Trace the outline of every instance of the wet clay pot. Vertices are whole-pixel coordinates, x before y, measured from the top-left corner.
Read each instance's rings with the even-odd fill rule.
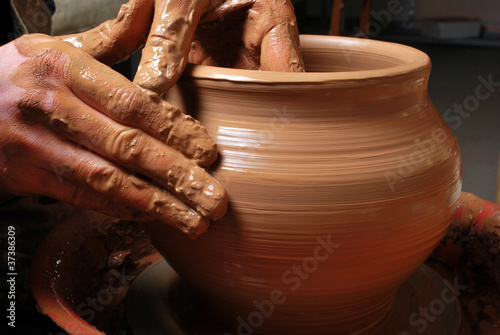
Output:
[[[166,226],[153,224],[148,227],[154,244],[190,287],[202,306],[204,312],[225,324],[229,334],[313,334],[376,333],[377,324],[390,314],[396,290],[429,255],[445,233],[453,217],[461,187],[460,157],[455,137],[429,99],[427,85],[431,64],[426,54],[410,47],[377,41],[325,36],[302,36],[301,43],[307,73],[284,73],[229,69],[204,66],[191,66],[165,99],[199,119],[218,144],[221,158],[213,173],[225,186],[229,194],[230,210],[223,220],[213,223],[208,232],[195,240],[190,240]]]

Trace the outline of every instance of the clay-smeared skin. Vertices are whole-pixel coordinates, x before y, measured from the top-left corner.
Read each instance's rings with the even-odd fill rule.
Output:
[[[198,104],[192,110],[218,144],[222,161],[213,175],[224,183],[232,202],[228,214],[195,242],[182,243],[164,227],[147,225],[154,244],[174,268],[196,291],[208,313],[226,323],[231,334],[237,333],[238,317],[247,321],[250,314],[258,310],[254,302],[269,301],[278,289],[287,300],[275,306],[253,330],[255,334],[294,334],[301,335],[350,334],[361,330],[361,334],[377,334],[375,325],[392,307],[391,301],[397,289],[429,255],[444,235],[454,216],[461,187],[460,157],[454,135],[429,100],[426,87],[431,63],[426,55],[408,47],[368,40],[305,36],[301,41],[306,69],[319,73],[286,73],[224,69],[202,66],[190,66],[189,77],[181,77],[165,98],[185,110],[194,106],[182,98],[196,94]],[[398,334],[402,329],[396,329],[390,334]],[[393,180],[385,179],[388,172]]]
[[[291,1],[259,0],[229,0],[225,1],[205,0],[131,0],[121,8],[117,18],[106,22],[96,28],[79,34],[60,37],[80,48],[106,64],[111,64],[123,59],[145,43],[140,65],[134,81],[141,86],[159,93],[167,91],[175,82],[184,69],[187,61],[194,63],[254,69],[282,71],[304,71],[303,62],[299,50],[298,31]]]
[[[464,312],[464,319],[470,323],[473,334],[487,335],[492,334],[498,334],[498,327],[500,320],[500,259],[499,255],[500,245],[500,206],[482,199],[471,193],[462,192],[460,198],[457,212],[449,231],[434,253],[436,261],[442,262],[444,260],[448,268],[454,269],[452,275],[458,277],[465,287],[459,296]]]
[[[151,26],[153,15],[153,9],[154,0],[134,0],[122,5],[116,18],[105,22],[93,29],[77,34],[62,36],[58,37],[71,43],[77,47],[90,54],[95,58],[104,63],[110,65],[126,59],[144,44],[148,35],[148,30]]]
[[[3,94],[0,100],[2,111],[0,118],[2,130],[0,160],[0,188],[15,194],[37,194],[50,196],[82,207],[95,209],[121,218],[132,217],[141,220],[156,219],[167,223],[194,237],[206,231],[210,219],[216,220],[225,214],[228,198],[222,186],[197,164],[211,165],[217,157],[217,147],[201,124],[161,99],[157,94],[140,88],[90,56],[65,42],[43,35],[26,35],[1,48],[1,58],[9,63],[1,72]]]
[[[459,227],[463,234],[465,235],[472,231],[480,231],[487,234],[494,233],[500,236],[500,206],[497,205],[480,198],[473,194],[465,192],[462,192],[460,199],[457,213],[452,225],[452,227]]]

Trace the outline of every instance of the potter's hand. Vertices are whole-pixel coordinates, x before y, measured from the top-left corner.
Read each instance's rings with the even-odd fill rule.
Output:
[[[161,93],[169,89],[178,78],[188,60],[193,63],[253,69],[284,71],[303,71],[303,62],[300,54],[298,31],[291,1],[257,0],[131,0],[123,5],[116,19],[108,21],[94,29],[80,34],[61,37],[86,51],[100,61],[110,64],[125,58],[141,46],[146,41],[140,65],[135,80],[140,86]]]
[[[164,101],[156,94],[140,88],[87,54],[67,43],[44,35],[26,35],[0,48],[1,69],[0,82],[2,93],[0,97],[0,189],[19,195],[44,195],[123,218],[137,217],[147,220],[151,218],[165,222],[194,237],[205,231],[211,219],[218,219],[225,213],[227,201],[225,191],[207,172],[196,164],[209,165],[216,159],[216,145],[199,123]]]
[[[500,206],[494,204],[478,197],[470,193],[462,192],[460,196],[458,208],[452,227],[459,227],[463,234],[468,234],[472,232],[478,232],[486,234],[494,233],[500,236]]]
[[[476,261],[488,263],[487,255],[491,252],[496,254],[500,252],[500,206],[482,199],[475,195],[463,191],[460,195],[456,213],[449,230],[442,243],[435,251],[436,255],[456,265],[461,262],[466,265],[470,263],[470,259],[476,258]],[[494,244],[488,243],[481,243],[489,239]],[[479,259],[472,253],[480,255]],[[500,279],[500,271],[498,274]]]
[[[461,303],[468,319],[473,320],[474,334],[498,334],[498,326],[500,322],[500,206],[482,199],[470,193],[461,192],[457,213],[448,233],[434,253],[440,259],[446,260],[446,264],[453,266],[458,277],[465,284],[464,291],[459,292]]]

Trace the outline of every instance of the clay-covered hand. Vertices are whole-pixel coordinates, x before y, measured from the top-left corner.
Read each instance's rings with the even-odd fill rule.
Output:
[[[143,87],[162,94],[173,85],[183,70],[188,60],[193,63],[252,69],[284,71],[303,71],[304,67],[299,48],[299,36],[292,4],[289,0],[131,0],[127,4],[123,5],[116,19],[108,21],[93,29],[83,33],[61,37],[86,51],[97,59],[107,64],[111,64],[126,58],[145,43],[139,68],[134,81]]]
[[[1,69],[0,74],[0,189],[18,195],[44,195],[83,207],[97,210],[120,218],[155,219],[176,227],[191,236],[196,236],[207,229],[210,219],[215,220],[225,214],[227,197],[223,187],[201,167],[213,164],[218,151],[214,142],[198,122],[162,100],[160,96],[137,86],[81,50],[64,41],[43,35],[25,35],[0,48]]]
[[[486,234],[490,234],[492,233],[500,236],[500,206],[485,200],[473,194],[465,192],[462,192],[460,196],[457,212],[451,228],[459,228],[464,235],[469,234],[472,232],[478,232]]]
[[[463,265],[467,266],[471,264],[471,259],[476,259],[473,261],[488,265],[488,255],[491,253],[500,254],[500,206],[485,200],[471,193],[461,192],[455,216],[451,224],[448,232],[441,243],[435,251],[434,254],[456,266]],[[500,268],[497,268],[498,275],[500,279]]]
[[[465,290],[460,293],[460,299],[467,318],[473,322],[474,334],[498,334],[498,326],[500,322],[500,206],[482,199],[471,193],[462,192],[460,196],[456,215],[447,234],[434,253],[441,260],[445,259],[447,266],[451,265],[460,281],[464,283]]]

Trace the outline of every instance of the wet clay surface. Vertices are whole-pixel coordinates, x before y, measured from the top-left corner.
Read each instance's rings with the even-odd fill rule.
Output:
[[[275,309],[252,329],[257,334],[271,334],[279,331],[294,334],[348,333],[373,329],[387,315],[397,289],[429,255],[445,233],[454,216],[461,186],[460,159],[454,135],[429,101],[426,86],[431,64],[425,55],[411,48],[378,42],[317,36],[302,38],[301,43],[307,73],[284,73],[213,68],[206,66],[191,66],[166,98],[199,119],[219,146],[221,160],[213,174],[227,189],[230,199],[230,209],[227,215],[196,241],[181,241],[166,227],[146,225],[154,244],[179,274],[189,284],[209,315],[234,331],[253,314],[259,304],[272,304]]]
[[[8,224],[15,224],[19,238],[20,266],[19,296],[23,303],[18,306],[22,312],[19,317],[22,322],[18,328],[23,334],[46,335],[49,331],[57,335],[60,331],[50,319],[39,314],[35,309],[35,301],[32,300],[28,277],[21,274],[28,271],[34,249],[52,226],[67,217],[73,218],[64,222],[70,231],[79,231],[68,239],[52,240],[52,247],[56,250],[77,250],[66,255],[63,260],[71,263],[70,273],[80,274],[87,279],[76,288],[71,281],[63,281],[64,285],[53,286],[62,294],[61,301],[67,296],[72,297],[71,304],[78,306],[83,318],[103,330],[108,334],[131,334],[123,322],[117,322],[124,306],[118,301],[123,298],[122,294],[115,296],[116,292],[123,293],[120,278],[125,282],[137,273],[133,270],[133,264],[142,265],[147,262],[138,261],[137,256],[148,250],[153,250],[152,246],[136,248],[141,245],[143,233],[140,229],[121,224],[109,226],[105,224],[102,229],[97,229],[93,223],[89,228],[89,222],[95,222],[98,227],[101,222],[109,222],[109,218],[100,215],[100,221],[89,220],[89,215],[78,213],[70,206],[45,199],[29,199],[17,200],[0,207],[2,228]],[[438,270],[441,275],[453,285],[459,294],[458,298],[462,304],[464,319],[460,335],[489,335],[498,333],[494,321],[481,315],[472,314],[466,303],[474,296],[476,302],[485,301],[488,290],[497,290],[498,286],[484,286],[482,280],[477,280],[474,285],[474,291],[462,290],[467,285],[467,278],[494,278],[483,271],[471,274],[481,267],[456,267],[456,263],[448,261],[444,264],[441,256],[438,260],[435,256],[426,263]],[[167,292],[161,291],[161,294],[168,294],[167,305],[175,308],[173,314],[175,321],[182,325],[182,329],[198,330],[201,334],[206,334],[199,327],[207,322],[203,311],[199,312],[197,305],[193,305],[194,298],[190,292],[179,288],[174,283],[174,288]],[[47,253],[36,257],[46,259],[42,273],[48,279],[47,271],[56,267],[57,256],[61,252],[53,252],[54,258]],[[418,311],[418,305],[427,306],[429,302],[425,300],[410,309],[407,302],[402,303],[402,308],[411,313]],[[413,327],[399,319],[399,330],[421,329],[422,323]],[[483,245],[476,245],[476,249],[468,250],[473,254],[483,253],[489,259]],[[435,329],[441,321],[441,314],[435,322],[430,322],[426,330]],[[101,301],[108,302],[108,291],[114,295],[114,303],[102,305]],[[94,250],[79,244],[79,241],[89,241],[92,247],[102,246]],[[43,300],[43,304],[53,305],[55,300],[52,298]],[[429,301],[439,297],[440,293],[428,297]],[[460,202],[459,207],[466,208],[467,203]],[[59,320],[63,317],[52,315],[53,320]],[[66,331],[76,331],[67,324]],[[461,274],[461,270],[467,270],[466,278]],[[466,199],[472,195],[463,194],[461,199]],[[454,235],[452,227],[447,236]],[[61,316],[64,312],[61,308],[58,312]],[[110,242],[106,241],[105,235],[109,236]],[[59,225],[59,230],[66,226]],[[75,278],[79,283],[82,278]],[[442,243],[447,244],[446,237]],[[488,313],[493,312],[490,306]],[[81,257],[87,259],[83,263]],[[128,269],[122,273],[122,268]],[[460,281],[456,282],[458,274]],[[193,325],[192,320],[198,320]],[[225,331],[220,331],[215,334],[220,334]],[[134,241],[130,243],[130,236]]]
[[[423,65],[412,80],[401,79],[405,69],[394,70],[387,86],[379,87],[376,67],[385,64],[390,68],[406,61],[380,58],[369,63],[355,52],[345,50],[337,53],[337,57],[344,58],[348,54],[353,61],[345,65],[354,68],[363,64],[374,67],[370,83],[364,83],[362,71],[330,77],[320,74],[293,80],[301,83],[301,89],[292,90],[297,99],[288,96],[276,99],[277,103],[261,108],[255,107],[258,85],[250,85],[245,93],[249,93],[246,103],[252,106],[251,122],[238,115],[239,109],[223,92],[229,91],[239,99],[243,96],[231,91],[230,84],[223,84],[210,92],[203,91],[213,85],[198,79],[196,91],[202,97],[216,95],[218,102],[202,102],[198,99],[184,104],[195,114],[197,106],[220,106],[221,101],[225,102],[225,115],[215,108],[207,115],[201,115],[222,147],[222,159],[216,174],[228,187],[230,194],[238,194],[227,219],[214,227],[214,235],[210,232],[193,243],[183,240],[171,231],[174,253],[169,253],[167,243],[159,243],[160,235],[153,235],[166,254],[171,256],[182,274],[193,283],[211,289],[226,285],[233,297],[208,294],[207,306],[228,312],[241,285],[246,287],[236,315],[248,316],[248,305],[254,310],[253,298],[259,303],[269,299],[278,307],[308,307],[309,302],[331,304],[331,296],[321,297],[330,287],[338,288],[337,280],[341,280],[342,289],[350,298],[363,296],[361,305],[378,302],[370,307],[391,306],[378,301],[380,297],[390,297],[379,284],[388,285],[388,275],[405,273],[404,268],[411,260],[416,264],[422,261],[444,233],[454,214],[459,188],[458,152],[455,144],[450,143],[451,133],[442,126],[426,99],[425,87],[428,65]],[[308,86],[322,94],[321,99],[311,96],[310,101],[322,101],[325,97],[334,96],[336,103],[326,103],[304,114],[291,107],[298,100],[309,94]],[[333,316],[334,321],[339,322],[361,311],[360,306],[348,305],[349,301],[338,295],[345,309]],[[117,250],[106,257],[106,267],[113,269],[131,254],[126,250]],[[265,83],[265,89],[279,91],[277,87],[293,77],[283,75]],[[327,165],[334,162],[335,182],[343,187],[336,189],[323,177],[332,173]],[[334,133],[334,145],[317,145],[326,133]],[[355,123],[357,138],[366,139],[361,147],[349,141]],[[392,152],[392,158],[404,157],[392,166],[383,159],[388,152]],[[217,78],[222,82],[233,77],[235,82],[242,81],[228,71]],[[195,270],[180,267],[183,257],[193,261]],[[380,172],[383,176],[381,181],[356,180],[357,176],[376,177]],[[336,160],[320,153],[325,148],[339,154]],[[327,125],[324,110],[337,121],[334,127]],[[310,151],[307,161],[315,161],[314,168],[301,156],[298,161],[293,158]],[[364,324],[369,328],[381,318],[376,315]],[[310,53],[308,60],[323,60],[322,54]],[[423,177],[427,167],[432,167],[439,173]],[[362,147],[377,151],[375,155],[364,156]],[[394,140],[403,133],[410,139],[403,143]],[[320,294],[306,295],[316,291],[320,284],[327,286]],[[358,100],[361,94],[371,102],[366,106]],[[334,229],[322,227],[322,222],[334,222]],[[401,243],[396,238],[401,231],[408,231]],[[215,258],[217,273],[206,272],[212,265]],[[377,269],[385,264],[391,269],[377,274]],[[345,86],[359,88],[358,94],[345,90]],[[433,122],[439,124],[438,130],[429,134]],[[254,83],[264,81],[265,75],[253,78]],[[337,104],[341,110],[333,113],[329,108]],[[298,196],[301,202],[285,206]],[[360,164],[354,170],[349,161],[356,161]],[[360,213],[361,220],[353,220],[353,213]],[[412,129],[402,127],[409,119]],[[298,329],[304,325],[298,322],[291,324]],[[279,145],[275,141],[294,145],[289,147]],[[387,105],[387,101],[395,102],[394,109]],[[324,334],[325,329],[317,328],[317,334]],[[279,211],[271,206],[277,203],[281,205]],[[372,291],[380,293],[377,297],[369,296]],[[280,253],[288,255],[286,260],[280,259]],[[388,187],[390,191],[384,193],[382,186]],[[369,286],[369,292],[358,290]],[[383,254],[384,262],[376,262]],[[404,280],[403,276],[389,284]],[[252,174],[246,178],[239,173]],[[305,129],[313,126],[316,132]],[[282,181],[289,181],[283,189]],[[306,312],[300,317],[311,317]],[[277,320],[266,319],[266,324]],[[262,274],[271,276],[262,280]],[[333,88],[327,85],[335,81]],[[279,156],[281,162],[272,159]],[[325,268],[331,266],[335,272]],[[332,203],[338,206],[329,208]]]
[[[77,96],[96,109],[105,107],[104,114],[127,125],[132,125],[141,120],[147,124],[147,129],[156,137],[182,152],[188,157],[194,159],[202,166],[210,166],[217,157],[217,150],[216,145],[206,134],[204,127],[191,117],[183,114],[180,110],[164,101],[155,93],[143,90],[139,91],[136,86],[125,81],[121,74],[114,72],[104,65],[92,62],[91,58],[64,43],[48,40],[33,46],[28,39],[18,39],[15,44],[20,54],[30,58],[22,65],[20,70],[12,76],[11,80],[23,88],[28,89],[32,76],[38,87],[48,91],[37,90],[36,94],[47,95],[49,90],[62,94],[56,91],[59,83],[55,82],[55,74],[63,75],[66,81],[75,81],[72,88]],[[47,111],[45,113],[58,112],[62,115],[54,115],[52,122],[61,124],[69,133],[74,132],[77,125],[68,125],[68,119],[71,115],[64,115],[63,111]],[[147,108],[153,106],[162,108],[161,114],[162,118],[153,119],[152,111]],[[40,101],[44,98],[35,99],[29,96],[35,93],[28,90],[26,100]],[[56,63],[49,61],[51,57],[58,59],[63,58],[62,62]],[[133,99],[133,94],[140,95],[139,101],[126,101]],[[95,87],[100,87],[103,92],[99,95]],[[130,103],[130,110],[125,110],[126,103]],[[99,76],[98,72],[104,72],[106,76]],[[113,90],[106,90],[113,86],[117,87]],[[127,91],[136,91],[142,93],[132,93]],[[25,104],[23,98],[19,104]],[[184,141],[188,136],[191,141]]]
[[[191,290],[173,271],[163,259],[145,270],[132,286],[127,296],[126,312],[130,327],[135,334],[201,335],[216,335],[233,333],[231,329],[225,328],[211,319],[206,317],[205,313],[196,302],[196,297],[191,294]],[[393,309],[375,330],[369,330],[370,334],[384,335],[391,334],[454,335],[464,335],[460,330],[461,313],[459,303],[450,290],[446,282],[427,266],[421,265],[413,275],[401,286],[396,295]],[[435,319],[425,324],[419,321],[418,328],[408,322],[411,317],[414,322],[414,313],[440,295],[445,290],[448,304],[446,309]],[[241,328],[240,334],[251,332],[248,324]],[[152,323],[153,319],[162,319],[162,323]],[[333,331],[328,334],[337,334]]]
[[[167,222],[194,238],[208,229],[210,219],[217,220],[226,212],[227,196],[222,186],[201,167],[212,164],[217,156],[217,147],[201,124],[161,99],[157,94],[140,88],[129,82],[106,66],[97,62],[67,43],[47,37],[31,35],[19,39],[14,42],[19,53],[26,59],[9,78],[21,93],[14,110],[12,124],[21,124],[22,130],[15,133],[22,137],[24,133],[44,132],[34,147],[23,148],[13,139],[3,149],[15,157],[15,152],[31,150],[30,157],[52,157],[50,164],[58,166],[59,178],[88,188],[95,196],[67,200],[80,206],[98,210],[115,216],[143,221],[152,218]],[[54,133],[45,135],[48,130],[40,130],[40,124]],[[43,141],[51,142],[51,146],[43,145]],[[50,172],[54,168],[41,166]],[[110,203],[109,199],[113,199],[119,203]]]
[[[95,28],[78,34],[58,36],[58,38],[68,41],[75,46],[80,48],[105,64],[114,64],[127,58],[136,51],[145,43],[147,36],[147,28],[151,26],[153,15],[153,0],[134,0],[122,5],[115,19],[107,21]]]
[[[141,63],[134,81],[140,85],[157,92],[165,92],[174,84],[188,61],[200,64],[280,71],[303,71],[303,62],[298,51],[298,32],[291,2],[287,0],[280,2],[265,0],[258,1],[183,1],[182,4],[174,1],[166,1],[163,6],[157,6],[154,13],[153,26],[143,50]]]
[[[279,71],[304,71],[303,61],[299,51],[298,31],[292,3],[288,0],[278,2],[273,0],[217,1],[200,0],[190,1],[169,1],[155,2],[151,0],[132,0],[122,6],[116,19],[110,20],[93,29],[82,33],[59,37],[86,51],[97,59],[107,64],[111,64],[123,59],[144,45],[141,61],[134,82],[143,87],[158,93],[164,93],[174,84],[184,69],[187,62],[201,64],[253,69]]]
[[[126,329],[123,311],[124,298],[130,286],[138,274],[160,257],[139,224],[135,222],[117,220],[95,213],[77,211],[73,216],[57,225],[39,247],[32,263],[32,290],[42,312],[52,318],[58,325],[72,333],[100,334],[100,331],[110,334],[123,334]],[[62,313],[61,308],[69,313]]]
[[[16,317],[15,328],[1,328],[9,330],[8,334],[31,334],[35,335],[62,334],[64,328],[68,333],[89,334],[103,334],[85,322],[95,325],[108,335],[123,334],[127,324],[123,320],[123,301],[129,286],[140,272],[159,257],[139,225],[131,222],[121,222],[96,213],[84,212],[70,205],[42,197],[18,197],[0,204],[0,232],[5,235],[9,229],[14,229],[16,240],[16,268],[15,287]],[[62,311],[71,311],[73,317],[81,316],[86,332],[79,331],[73,319],[65,319]],[[0,267],[7,274],[7,239],[1,239],[0,244],[2,248],[2,261]],[[4,279],[0,285],[0,299],[7,302],[8,284]],[[54,322],[58,323],[62,328],[58,327]]]

